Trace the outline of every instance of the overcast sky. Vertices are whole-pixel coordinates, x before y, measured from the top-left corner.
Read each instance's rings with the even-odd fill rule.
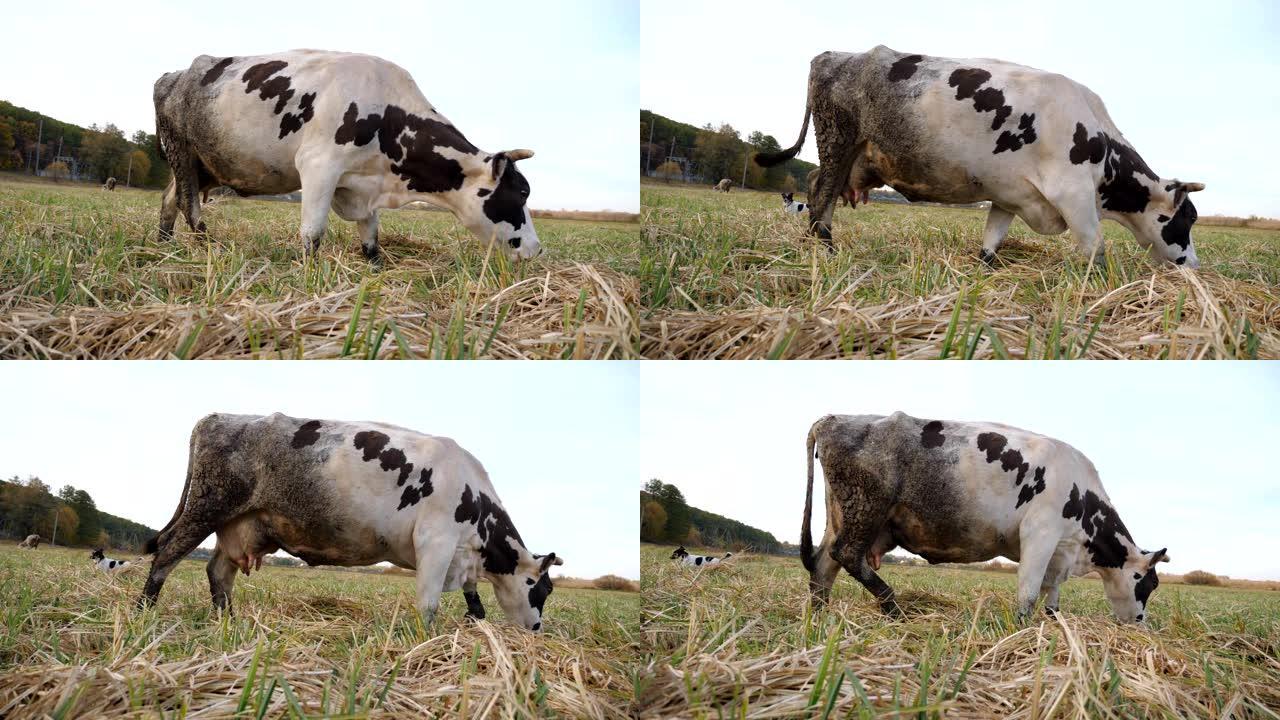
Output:
[[[483,463],[505,508],[533,553],[555,552],[566,560],[554,574],[591,578],[610,573],[638,579],[638,521],[633,479],[638,475],[638,369],[635,363],[574,362],[523,363],[499,362],[379,364],[375,373],[366,364],[334,362],[60,363],[33,361],[4,363],[0,370],[0,394],[10,412],[0,413],[0,477],[37,475],[56,490],[67,483],[89,491],[100,509],[159,529],[167,523],[177,506],[185,478],[191,429],[198,419],[211,412],[266,414],[279,411],[296,417],[380,421],[454,439]]]
[[[24,3],[5,12],[6,30],[0,49],[0,99],[78,125],[115,123],[130,135],[138,129],[155,132],[152,85],[163,73],[188,68],[196,55],[252,55],[307,48],[362,52],[386,58],[408,70],[425,96],[477,146],[488,151],[530,148],[537,156],[520,164],[532,187],[530,202],[533,208],[638,211],[635,126],[639,92],[638,47],[639,20],[636,0],[559,0],[551,5],[504,0],[456,3],[388,0],[372,3],[320,0],[298,3],[222,0],[216,3],[131,0],[123,3],[56,0]]]
[[[655,477],[679,487],[690,504],[771,532],[779,539],[797,544],[804,505],[807,433],[812,423],[825,414],[890,414],[898,409],[920,418],[1000,422],[1066,441],[1091,459],[1112,502],[1137,543],[1148,551],[1168,546],[1171,573],[1199,569],[1241,578],[1280,580],[1280,534],[1275,531],[1280,509],[1280,474],[1270,453],[1280,435],[1280,362],[959,363],[790,361],[783,363],[716,362],[646,363],[641,382],[642,481]],[[825,520],[820,464],[815,466],[815,542],[820,539]]]
[[[646,0],[643,9],[641,107],[696,126],[729,123],[745,137],[755,129],[774,136],[784,148],[794,143],[802,123],[810,58],[826,50],[858,52],[883,44],[900,51],[950,57],[993,57],[1064,74],[1099,93],[1119,129],[1158,174],[1208,185],[1195,199],[1201,214],[1262,215],[1280,218],[1280,195],[1270,174],[1280,154],[1280,81],[1280,2],[1212,2],[1169,0],[1157,4],[1088,0],[1055,3],[1022,1],[869,3],[817,0],[798,5],[750,0],[730,4],[697,0]],[[811,130],[800,158],[819,161]]]

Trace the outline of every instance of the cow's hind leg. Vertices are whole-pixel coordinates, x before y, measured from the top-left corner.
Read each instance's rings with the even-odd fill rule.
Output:
[[[829,599],[830,593],[841,566],[839,562],[832,556],[830,542],[825,540],[815,549],[814,568],[810,575],[809,587],[811,595],[811,602],[815,609],[824,606]]]
[[[813,119],[815,136],[818,141],[820,164],[814,196],[810,198],[810,232],[823,240],[829,250],[834,248],[831,238],[832,217],[838,197],[848,185],[854,162],[857,156],[856,139],[858,125],[854,117],[833,108],[827,107],[814,110]]]
[[[206,572],[209,580],[213,606],[217,610],[231,611],[232,592],[236,576],[237,566],[219,540],[206,567]]]
[[[979,258],[990,266],[994,266],[997,251],[1007,236],[1009,228],[1014,218],[1014,214],[994,204],[989,211],[985,227],[982,247],[979,254]]]
[[[867,562],[868,551],[872,549],[875,538],[880,534],[880,529],[865,525],[856,526],[846,525],[845,530],[837,541],[835,555],[841,566],[877,598],[883,611],[890,616],[901,616],[901,611],[897,604],[893,590],[883,581]]]
[[[157,549],[142,595],[138,601],[138,607],[146,607],[154,603],[168,575],[180,560],[192,551],[207,537],[216,530],[216,524],[212,522],[189,520],[185,514],[168,531]]]

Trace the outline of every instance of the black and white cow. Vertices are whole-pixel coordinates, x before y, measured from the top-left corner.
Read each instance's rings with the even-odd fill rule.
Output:
[[[980,258],[991,264],[1016,215],[1034,231],[1051,235],[1070,230],[1083,256],[1099,261],[1104,253],[1101,219],[1112,219],[1126,227],[1153,256],[1193,268],[1199,266],[1190,231],[1198,215],[1189,195],[1205,186],[1158,176],[1127,142],[1111,120],[1101,99],[1086,87],[1064,76],[998,60],[945,58],[902,53],[880,45],[864,54],[827,52],[812,58],[807,105],[799,139],[791,149],[757,155],[756,162],[766,168],[796,156],[802,146],[812,117],[821,162],[816,191],[810,198],[810,230],[829,244],[834,199],[847,187],[866,188],[890,185],[909,199],[955,204],[991,200]]]
[[[433,622],[442,592],[462,588],[470,616],[485,617],[475,583],[482,577],[489,580],[509,621],[535,631],[541,629],[544,604],[553,588],[548,569],[564,562],[553,553],[539,556],[528,551],[479,461],[453,441],[382,423],[295,419],[278,413],[268,416],[212,414],[200,420],[192,431],[187,478],[175,516],[145,548],[155,555],[139,606],[154,603],[171,568],[211,533],[217,533],[216,550],[206,566],[214,608],[229,608],[236,570],[248,574],[269,553],[282,549],[312,565],[360,566],[386,561],[417,572],[417,606],[426,624]]]
[[[133,565],[130,561],[113,559],[105,557],[104,553],[102,548],[95,548],[91,554],[91,560],[93,561],[95,569],[103,572],[112,573],[124,570],[124,569]]]
[[[682,564],[688,566],[699,566],[713,564],[717,564],[733,556],[731,552],[726,552],[724,556],[720,557],[696,555],[689,554],[682,544],[671,554],[670,559],[677,560]]]
[[[815,605],[825,603],[841,566],[877,597],[884,612],[899,614],[893,591],[876,573],[883,554],[899,546],[932,562],[981,562],[1001,555],[1018,562],[1018,614],[1025,620],[1043,594],[1047,612],[1057,611],[1059,586],[1068,576],[1098,571],[1117,619],[1126,622],[1143,622],[1149,597],[1158,585],[1156,563],[1169,560],[1164,549],[1151,553],[1138,548],[1113,507],[1090,460],[1065,442],[1004,425],[917,419],[900,412],[891,415],[825,416],[812,426],[807,439],[808,482],[801,536],[801,554]],[[827,526],[821,544],[814,549],[811,532],[814,451],[821,462],[826,484]]]
[[[297,50],[273,55],[217,58],[199,55],[187,70],[164,74],[154,85],[158,141],[174,175],[162,199],[160,237],[170,237],[179,210],[193,230],[203,233],[198,195],[216,185],[228,186],[243,195],[302,192],[301,235],[305,253],[315,251],[326,229],[330,207],[342,218],[356,223],[365,256],[378,261],[378,211],[420,200],[449,209],[481,242],[498,244],[513,259],[532,258],[541,250],[527,205],[530,185],[514,164],[533,155],[528,149],[489,153],[475,147],[427,101],[405,69],[373,56],[312,50]]]
[[[784,212],[791,214],[801,214],[808,206],[806,203],[798,202],[793,199],[793,193],[780,193],[784,204]]]

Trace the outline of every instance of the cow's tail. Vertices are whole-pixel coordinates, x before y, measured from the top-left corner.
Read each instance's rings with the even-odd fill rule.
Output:
[[[167,534],[182,515],[185,509],[191,482],[194,463],[195,445],[194,432],[189,453],[189,460],[187,472],[179,503],[170,521],[153,537],[147,540],[144,546],[144,555],[151,555],[156,553],[163,544]]]
[[[804,567],[811,573],[815,571],[816,565],[811,530],[811,522],[815,451],[816,445],[816,434],[825,419],[824,418],[813,425],[808,434],[806,447],[807,465],[807,479],[805,509],[802,521],[801,538],[801,557]]]
[[[807,100],[806,109],[799,136],[796,142],[792,147],[773,153],[757,153],[754,158],[754,162],[761,167],[772,167],[793,158],[798,154],[804,143],[806,137],[811,116],[811,109]]]

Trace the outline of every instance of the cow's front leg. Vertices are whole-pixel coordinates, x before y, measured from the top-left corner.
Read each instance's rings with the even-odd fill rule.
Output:
[[[463,592],[467,607],[466,617],[477,619],[485,619],[485,609],[478,594],[475,581],[470,579],[463,587]]]
[[[1046,583],[1049,565],[1056,547],[1055,543],[1033,537],[1024,542],[1020,554],[1018,569],[1018,592],[1017,597],[1018,607],[1017,614],[1019,622],[1026,622],[1033,612],[1042,587]]]
[[[160,216],[159,240],[164,241],[172,240],[174,227],[178,212],[176,177],[171,175],[171,179],[162,196],[162,204]]]
[[[382,258],[378,242],[378,211],[375,210],[366,218],[357,221],[357,230],[361,241],[362,251],[365,257],[376,266],[381,266]]]
[[[441,538],[431,535],[424,531],[415,531],[416,577],[417,607],[426,627],[431,628],[437,613],[448,569],[453,556],[453,550],[450,544],[441,542]]]
[[[1080,254],[1097,266],[1105,267],[1105,252],[1098,201],[1096,195],[1089,193],[1070,193],[1062,197],[1051,198],[1055,207],[1061,215],[1071,233]]]
[[[994,266],[997,251],[1005,239],[1011,224],[1014,218],[1014,214],[992,203],[988,215],[984,231],[983,244],[978,257],[990,266]]]
[[[303,246],[304,256],[318,252],[320,242],[327,228],[329,212],[336,188],[337,177],[331,170],[324,168],[308,170],[300,168],[302,191],[300,236]]]

